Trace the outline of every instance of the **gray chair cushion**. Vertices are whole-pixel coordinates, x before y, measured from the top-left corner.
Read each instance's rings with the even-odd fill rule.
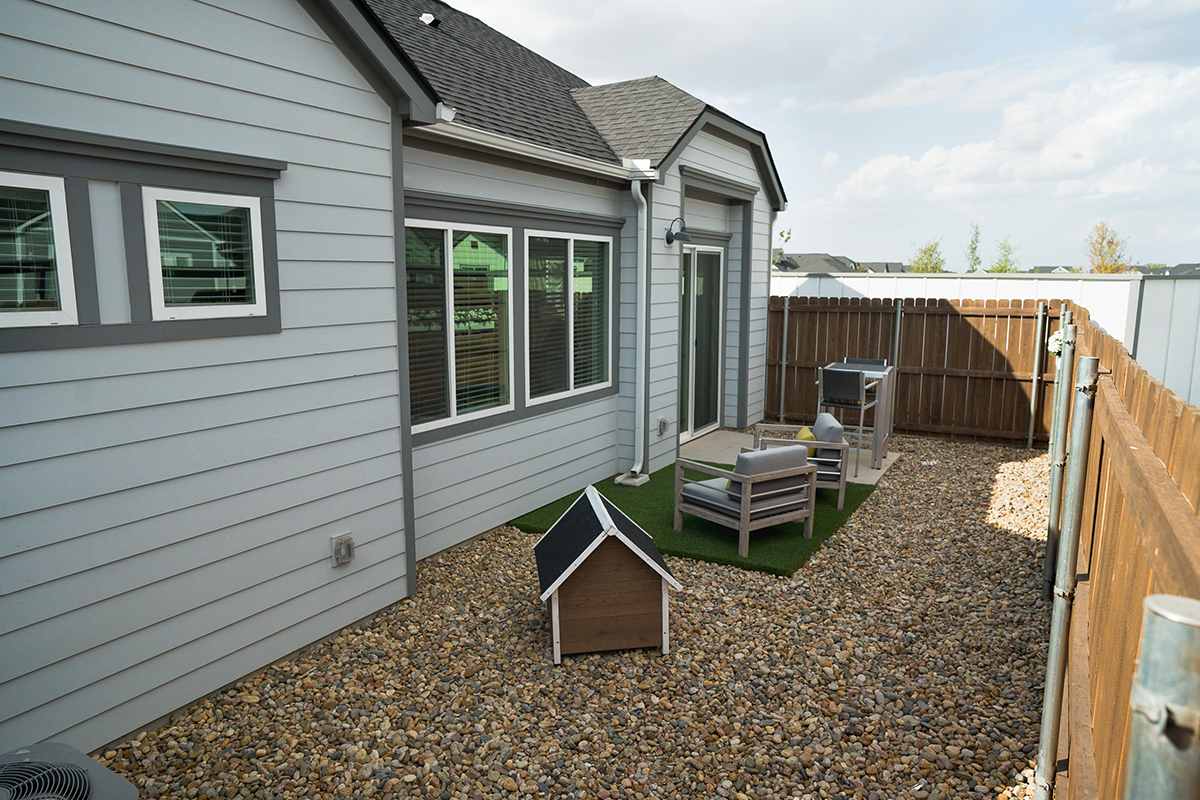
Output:
[[[844,442],[844,429],[842,425],[833,415],[826,412],[819,413],[812,430],[818,442]],[[815,457],[822,459],[840,460],[842,451],[826,449],[816,449]],[[830,480],[818,474],[818,480]],[[836,472],[833,479],[837,478]]]
[[[843,441],[844,433],[844,427],[831,413],[823,412],[818,415],[812,430],[817,441],[830,442],[839,442]]]
[[[740,500],[731,499],[731,493],[726,490],[726,480],[721,477],[684,485],[682,489],[682,497],[689,502],[704,506],[736,518],[740,513]],[[793,487],[793,491],[780,495],[752,500],[750,518],[754,520],[791,511],[803,509],[808,502],[808,490],[797,490]],[[736,520],[730,527],[737,527]]]
[[[781,470],[806,466],[808,447],[793,446],[746,452],[739,454],[733,472],[737,474],[751,476]],[[759,499],[788,492],[807,483],[804,475],[798,475],[756,484],[752,489],[752,503]],[[740,501],[742,485],[731,481],[728,487],[729,498],[735,502]]]

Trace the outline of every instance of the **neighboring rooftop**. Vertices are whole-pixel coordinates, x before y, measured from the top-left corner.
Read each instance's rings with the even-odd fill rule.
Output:
[[[848,272],[859,272],[858,264],[845,256],[835,256],[823,253],[794,253],[782,255],[776,259],[775,268],[782,271],[795,272],[829,273]]]
[[[823,253],[777,254],[774,266],[777,270],[785,272],[816,273],[845,273],[854,272],[877,273],[891,273],[910,272],[909,268],[901,262],[857,262],[845,256],[835,256]]]

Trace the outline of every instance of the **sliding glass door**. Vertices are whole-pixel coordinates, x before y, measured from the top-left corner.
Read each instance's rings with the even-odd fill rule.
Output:
[[[681,282],[681,316],[679,418],[681,440],[686,440],[718,428],[720,417],[722,272],[722,251],[715,248],[684,248]]]

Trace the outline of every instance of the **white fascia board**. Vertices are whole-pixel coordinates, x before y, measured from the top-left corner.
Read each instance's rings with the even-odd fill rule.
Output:
[[[466,146],[501,152],[522,159],[570,171],[603,177],[618,181],[641,180],[657,180],[657,171],[644,169],[639,162],[617,165],[571,154],[442,119],[433,125],[410,129],[406,134],[418,137],[425,136]]]
[[[552,585],[545,590],[540,596],[540,600],[544,602],[550,597],[556,593],[559,588],[595,550],[607,537],[602,533],[595,538],[585,550],[577,558],[555,581]]]
[[[615,536],[622,542],[636,555],[642,560],[674,588],[681,591],[682,586],[673,576],[666,572],[623,534],[616,528],[614,527],[607,532],[607,535]]]

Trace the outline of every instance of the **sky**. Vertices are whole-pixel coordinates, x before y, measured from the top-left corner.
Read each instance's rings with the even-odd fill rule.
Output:
[[[1087,264],[1084,242],[1095,223],[1105,221],[1125,240],[1132,263],[1200,263],[1200,0],[1042,0],[1035,2],[980,0],[690,0],[449,0],[453,4],[595,85],[657,75],[765,134],[789,200],[775,227],[792,233],[786,252],[843,254],[856,261],[911,261],[919,245],[937,239],[950,271],[965,271],[971,223],[979,225],[982,264],[986,270],[1007,238],[1021,267]]]

